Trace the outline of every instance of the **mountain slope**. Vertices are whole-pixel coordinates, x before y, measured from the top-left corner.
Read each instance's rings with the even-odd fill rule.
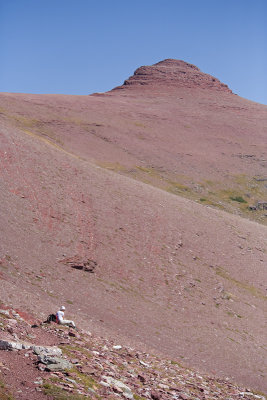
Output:
[[[253,206],[267,197],[265,188],[267,116],[266,106],[251,102],[235,95],[223,84],[216,79],[199,71],[197,67],[177,60],[166,60],[151,67],[142,67],[119,88],[107,93],[88,96],[28,95],[2,94],[0,100],[0,110],[2,117],[12,124],[28,132],[37,134],[52,141],[67,150],[104,167],[156,186],[175,194],[181,195],[255,220],[265,224],[264,210],[249,211],[247,206]]]
[[[149,87],[140,95],[134,85],[102,95],[85,97],[46,95],[47,96],[1,94],[1,232],[1,300],[22,307],[43,317],[64,302],[67,310],[80,325],[102,334],[121,337],[121,341],[137,343],[208,372],[231,377],[236,380],[263,390],[266,382],[264,314],[266,301],[266,289],[263,284],[266,274],[266,226],[188,199],[194,191],[184,190],[185,183],[171,181],[180,168],[191,173],[190,182],[197,186],[197,179],[229,182],[239,168],[250,179],[263,174],[262,162],[234,156],[233,163],[227,165],[229,172],[225,173],[225,159],[218,156],[224,148],[220,141],[214,141],[210,130],[207,135],[204,126],[218,123],[222,137],[239,136],[246,155],[249,148],[248,122],[256,109],[259,121],[265,121],[266,108],[238,98],[226,90],[180,88],[186,97],[179,119],[172,109],[179,110],[165,84],[157,97]],[[248,118],[238,133],[224,126],[226,120],[236,128],[236,112],[221,110],[226,101],[230,104],[246,104],[247,109],[242,111]],[[89,260],[95,263],[94,273],[72,268],[71,263],[80,265]],[[264,127],[254,136],[255,152],[262,152]],[[193,105],[205,101],[206,115],[192,115]],[[187,134],[185,109],[190,120],[200,131]],[[200,138],[206,143],[212,142],[208,152],[209,160],[204,155]],[[218,108],[216,114],[207,111],[216,100]],[[178,197],[165,187],[167,183],[172,187],[176,185]],[[191,150],[190,162],[186,162],[186,150]],[[181,158],[175,152],[183,146]],[[258,219],[263,220],[263,214],[259,212]],[[198,96],[192,96],[193,89]]]

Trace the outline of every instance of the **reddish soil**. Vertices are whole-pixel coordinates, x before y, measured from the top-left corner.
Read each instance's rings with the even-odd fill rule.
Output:
[[[202,73],[195,67],[179,61],[168,60],[149,67],[143,67],[121,87],[108,93],[85,96],[0,94],[1,168],[0,172],[1,232],[0,257],[1,301],[42,318],[62,304],[66,305],[71,318],[97,334],[120,338],[122,343],[133,343],[153,349],[205,372],[212,373],[266,391],[266,336],[263,316],[266,309],[266,211],[248,212],[246,206],[266,197],[266,153],[267,107],[238,97],[216,79]],[[94,273],[73,269],[67,261],[84,262],[89,259],[97,263]],[[242,197],[246,204],[232,199]]]

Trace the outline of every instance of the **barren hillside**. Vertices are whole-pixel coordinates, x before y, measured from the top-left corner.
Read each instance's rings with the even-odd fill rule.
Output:
[[[120,338],[121,342],[151,349],[186,365],[266,391],[266,345],[265,341],[266,281],[266,211],[257,203],[266,201],[266,147],[267,107],[235,96],[224,84],[184,62],[173,60],[167,60],[150,67],[142,67],[120,87],[107,93],[84,96],[0,94],[1,172],[1,207],[0,211],[1,229],[1,300],[6,304],[25,309],[42,318],[62,304],[66,305],[69,313],[81,326],[101,335]]]

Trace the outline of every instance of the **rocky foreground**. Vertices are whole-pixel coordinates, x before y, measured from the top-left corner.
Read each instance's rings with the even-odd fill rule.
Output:
[[[93,399],[133,399],[137,400],[148,399],[158,400],[177,399],[187,400],[191,399],[198,400],[225,399],[229,400],[246,399],[267,399],[264,395],[247,388],[240,387],[229,381],[202,375],[181,365],[174,360],[168,360],[128,347],[119,344],[107,339],[93,336],[90,332],[81,330],[76,331],[51,323],[38,323],[24,313],[1,305],[0,314],[0,400],[23,399],[40,399],[75,400],[88,398]]]

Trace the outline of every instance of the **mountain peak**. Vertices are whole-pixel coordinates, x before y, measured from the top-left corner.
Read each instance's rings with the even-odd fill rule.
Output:
[[[175,68],[194,69],[194,70],[199,71],[200,71],[199,68],[192,64],[186,62],[182,60],[172,59],[165,59],[153,65],[156,66],[166,67]]]
[[[171,59],[166,59],[150,66],[142,66],[137,69],[132,76],[127,79],[122,86],[118,87],[114,89],[135,89],[147,87],[153,90],[154,89],[165,88],[171,90],[173,90],[184,87],[189,88],[197,88],[221,91],[232,93],[232,92],[227,85],[221,82],[216,78],[210,75],[201,72],[199,68],[194,65],[181,60]]]

